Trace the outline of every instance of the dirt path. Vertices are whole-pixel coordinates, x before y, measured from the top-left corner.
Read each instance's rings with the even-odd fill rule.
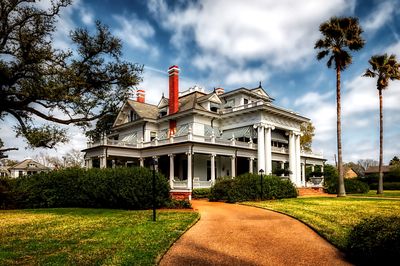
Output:
[[[335,248],[302,223],[287,216],[270,211],[235,204],[217,203],[193,200],[192,204],[194,208],[199,210],[201,217],[200,221],[180,238],[165,255],[159,265],[351,265],[344,261],[340,252]]]

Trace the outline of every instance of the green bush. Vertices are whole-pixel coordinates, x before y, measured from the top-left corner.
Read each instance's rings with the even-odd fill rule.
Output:
[[[30,176],[25,176],[14,179],[12,187],[13,200],[8,203],[15,203],[16,207],[22,208],[76,207],[107,208],[138,209],[147,209],[152,207],[152,171],[146,168],[132,168],[98,169],[96,168],[88,170],[76,168],[61,170],[46,173],[41,173]],[[165,177],[158,173],[156,175],[156,203],[158,207],[165,206],[169,199],[169,186]]]
[[[337,169],[333,166],[329,165],[325,165],[324,172],[324,188],[327,193],[331,194],[335,194],[337,193],[338,183],[338,174]],[[345,179],[344,181],[345,189],[346,193],[368,193],[369,189],[369,187],[366,183],[356,179]]]
[[[171,209],[191,209],[192,207],[192,206],[189,200],[181,200],[171,199],[166,203],[165,207]]]
[[[384,179],[383,188],[385,190],[400,190],[400,182],[385,182],[385,180]],[[378,183],[373,183],[369,186],[371,190],[376,190],[378,187]]]
[[[400,216],[391,216],[389,217],[375,217],[363,219],[360,223],[356,225],[350,233],[348,239],[347,250],[350,257],[358,263],[373,265],[382,265],[389,262],[400,261]]]
[[[345,188],[346,192],[351,194],[352,192],[353,194],[368,193],[369,191],[369,185],[361,181],[352,179],[345,179]]]
[[[192,193],[192,197],[193,199],[197,199],[208,198],[210,193],[210,188],[199,188],[197,189],[193,189]]]
[[[297,197],[297,191],[294,185],[288,180],[284,180],[279,177],[273,176],[263,176],[262,194],[261,191],[261,180],[259,175],[255,174],[248,174],[250,173],[238,176],[233,179],[229,178],[224,178],[217,180],[216,184],[211,189],[209,200],[214,201],[238,202],[252,200],[258,200],[288,198]]]

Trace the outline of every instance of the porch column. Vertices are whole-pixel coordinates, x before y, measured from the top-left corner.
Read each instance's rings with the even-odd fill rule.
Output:
[[[285,161],[281,161],[281,169],[284,169],[285,165]],[[281,175],[283,178],[284,174],[283,171]]]
[[[300,162],[301,156],[300,139],[300,132],[296,134],[295,137],[296,157],[295,161],[296,163],[296,175],[297,185],[301,185],[301,160]]]
[[[257,130],[258,128],[258,138],[257,151],[258,159],[257,157],[258,167],[258,173],[261,169],[265,171],[265,154],[264,135],[264,126],[260,124],[259,123]]]
[[[215,159],[216,155],[215,154],[211,154],[211,170],[210,168],[211,174],[211,184],[213,185],[215,182]]]
[[[192,188],[192,153],[190,152],[185,153],[187,154],[187,188],[191,190]]]
[[[316,171],[315,170],[315,164],[312,164],[311,169],[312,172]]]
[[[303,163],[301,164],[302,178],[302,186],[305,186],[306,181],[304,180],[306,180],[305,173],[305,164]]]
[[[89,159],[84,160],[86,161],[86,169],[91,169],[93,167],[92,160],[90,157]]]
[[[237,157],[233,156],[231,158],[231,174],[232,178],[236,177],[236,158]]]
[[[173,189],[174,185],[173,181],[174,179],[174,154],[169,154],[170,162],[170,167],[169,178],[170,188]]]
[[[321,169],[322,176],[325,176],[323,175],[324,171],[324,164],[322,164],[320,169]]]
[[[265,174],[268,175],[272,173],[272,150],[271,140],[272,142],[271,131],[275,128],[271,126],[267,126],[265,129],[265,161],[266,159],[265,166]]]
[[[115,168],[116,167],[115,160],[112,160],[112,168]]]
[[[254,158],[249,158],[249,173],[253,173]]]
[[[142,158],[139,158],[139,161],[140,167],[144,167],[144,158],[140,157]]]
[[[296,178],[295,180],[296,175],[295,160],[295,146],[294,148],[295,142],[294,135],[292,131],[290,132],[289,133],[289,169],[291,172],[289,175],[291,181],[295,184],[296,184]]]
[[[103,156],[100,156],[100,168],[107,168],[107,159],[105,155],[101,155]]]

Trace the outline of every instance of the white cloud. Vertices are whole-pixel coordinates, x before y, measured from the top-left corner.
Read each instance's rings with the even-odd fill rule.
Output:
[[[380,3],[378,7],[375,10],[375,11],[370,14],[362,24],[362,25],[366,32],[374,33],[375,32],[382,27],[382,26],[391,21],[393,15],[396,10],[396,2],[394,1],[387,1]]]
[[[150,41],[151,41],[155,34],[154,28],[146,21],[141,20],[133,16],[129,18],[119,15],[114,15],[113,18],[119,23],[119,28],[115,30],[115,35],[117,36],[130,47],[143,51],[149,51],[153,57],[158,57],[159,53],[156,47],[152,46]]]
[[[242,1],[215,1],[207,0],[198,5],[190,4],[184,9],[169,10],[165,3],[159,0],[153,0],[148,3],[149,10],[160,19],[164,28],[173,32],[171,43],[179,48],[188,40],[188,36],[193,35],[194,40],[201,51],[205,54],[209,53],[226,58],[235,62],[241,62],[249,60],[268,60],[268,64],[276,66],[285,66],[289,63],[299,63],[314,52],[313,49],[314,43],[318,37],[318,25],[333,14],[340,14],[354,7],[354,1],[335,0],[331,1],[291,1],[287,0],[281,1],[266,0],[254,1],[250,4]]]

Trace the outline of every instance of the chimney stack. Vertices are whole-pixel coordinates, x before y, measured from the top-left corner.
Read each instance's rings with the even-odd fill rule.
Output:
[[[215,91],[216,94],[219,95],[224,94],[224,89],[222,88],[216,88]]]
[[[144,103],[145,103],[145,91],[142,89],[138,89],[136,94],[137,98],[137,102]]]
[[[169,113],[170,115],[176,113],[178,110],[178,100],[179,94],[178,96],[179,86],[179,69],[177,65],[172,65],[174,66],[169,67],[168,71],[169,77]]]

